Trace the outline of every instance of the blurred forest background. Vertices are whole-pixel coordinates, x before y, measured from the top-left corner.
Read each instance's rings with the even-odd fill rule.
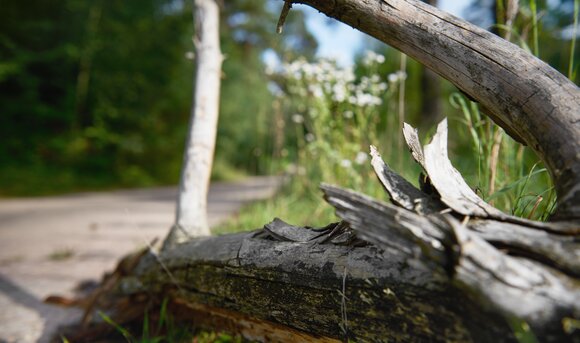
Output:
[[[352,67],[316,57],[317,41],[313,32],[309,32],[299,5],[290,14],[282,36],[276,35],[275,28],[282,2],[270,0],[230,0],[222,2],[221,43],[225,56],[217,146],[213,176],[215,180],[231,180],[249,175],[290,174],[295,176],[279,198],[254,206],[251,217],[263,224],[271,219],[273,213],[283,217],[289,208],[322,224],[331,216],[328,209],[311,205],[321,201],[317,186],[322,180],[377,195],[381,191],[371,172],[367,154],[369,144],[376,144],[388,163],[417,183],[419,170],[410,159],[399,133],[402,119],[421,129],[422,138],[432,132],[434,124],[445,116],[450,118],[453,161],[474,188],[485,198],[516,214],[544,219],[554,201],[547,174],[532,152],[517,145],[484,117],[477,107],[450,85],[395,50],[367,38]],[[179,177],[193,87],[192,1],[176,0],[128,0],[124,1],[82,0],[27,1],[3,0],[0,13],[0,196],[28,196],[78,191],[177,184]],[[506,19],[505,1],[471,0],[466,18],[499,34],[510,32],[510,40],[535,54],[575,81],[579,63],[575,42],[578,13],[578,0],[522,0],[513,24]],[[336,25],[319,15],[326,25]],[[240,225],[243,215],[230,225]]]

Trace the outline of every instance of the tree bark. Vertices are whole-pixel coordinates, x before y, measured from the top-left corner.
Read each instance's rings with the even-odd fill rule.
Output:
[[[413,243],[401,240],[399,245],[384,250],[355,239],[353,230],[336,223],[320,229],[296,227],[276,219],[261,230],[224,236],[198,238],[157,255],[150,251],[140,261],[139,266],[116,287],[132,298],[147,296],[151,302],[167,297],[172,299],[172,313],[199,327],[240,333],[249,339],[265,342],[336,342],[349,339],[357,341],[454,342],[516,342],[509,326],[487,309],[481,308],[447,282],[446,272],[442,269],[434,270],[431,262],[422,258]],[[142,323],[142,317],[135,313],[136,319],[126,315],[127,311],[118,307],[123,301],[116,300],[116,311],[111,317],[120,325],[128,326],[133,319]],[[98,337],[89,335],[100,331],[93,328],[64,334],[71,341],[84,341]],[[108,329],[104,324],[99,330]]]
[[[223,57],[220,50],[219,33],[219,7],[215,0],[196,0],[194,9],[195,29],[196,63],[194,101],[185,151],[176,211],[176,221],[166,240],[166,246],[186,241],[192,237],[210,235],[207,215],[207,197],[213,160],[217,130],[217,124],[219,112],[219,100],[221,76],[221,68]]]
[[[326,14],[376,38],[400,50],[451,82],[470,97],[481,104],[487,114],[510,135],[517,140],[530,146],[545,163],[552,176],[558,196],[558,208],[553,220],[580,219],[580,91],[576,85],[545,63],[525,51],[495,35],[417,0],[379,0],[375,1],[355,0],[301,0],[293,2],[306,4]]]

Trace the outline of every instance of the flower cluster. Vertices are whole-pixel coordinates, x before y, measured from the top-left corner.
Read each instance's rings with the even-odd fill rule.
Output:
[[[272,77],[279,83],[277,89],[284,94],[281,96],[289,111],[289,118],[295,131],[288,135],[297,139],[297,164],[304,163],[308,172],[303,182],[327,181],[331,182],[339,180],[348,182],[351,188],[359,188],[371,175],[366,152],[369,144],[379,142],[384,128],[388,123],[386,113],[392,106],[384,105],[392,99],[397,90],[396,83],[405,79],[404,73],[380,74],[381,64],[385,62],[385,56],[370,51],[364,53],[357,66],[341,66],[332,60],[321,59],[310,62],[303,58],[281,65]]]
[[[337,103],[348,103],[357,107],[378,106],[382,104],[381,94],[387,90],[388,84],[382,81],[379,75],[364,76],[357,80],[354,72],[353,67],[340,67],[335,61],[324,59],[311,63],[303,59],[298,59],[290,63],[283,64],[280,73],[289,83],[287,88],[289,94],[301,97],[311,96],[320,100],[325,100]],[[368,64],[375,63],[383,63],[385,58],[373,52],[367,52],[364,58]]]
[[[378,54],[371,50],[369,50],[364,53],[364,55],[362,59],[362,63],[366,66],[372,66],[376,64],[381,64],[385,62],[385,57],[382,55]]]

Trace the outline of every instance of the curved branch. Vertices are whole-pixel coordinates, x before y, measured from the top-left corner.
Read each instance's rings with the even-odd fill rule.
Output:
[[[417,0],[378,0],[374,1],[356,0],[301,0],[293,2],[306,4],[332,17],[364,32],[394,47],[415,59],[451,82],[470,97],[481,104],[487,114],[517,140],[531,146],[545,163],[552,176],[558,196],[559,205],[554,219],[580,220],[580,90],[576,85],[545,63],[509,42],[482,29]]]

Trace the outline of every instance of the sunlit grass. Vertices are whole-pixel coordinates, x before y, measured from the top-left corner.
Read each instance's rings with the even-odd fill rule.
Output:
[[[322,200],[322,192],[312,193],[306,193],[300,190],[300,183],[294,181],[283,187],[273,198],[253,203],[246,206],[240,211],[240,213],[211,231],[215,234],[221,234],[245,231],[249,231],[261,228],[272,220],[277,217],[291,224],[303,226],[324,226],[331,222],[338,220],[334,213],[333,208]]]

